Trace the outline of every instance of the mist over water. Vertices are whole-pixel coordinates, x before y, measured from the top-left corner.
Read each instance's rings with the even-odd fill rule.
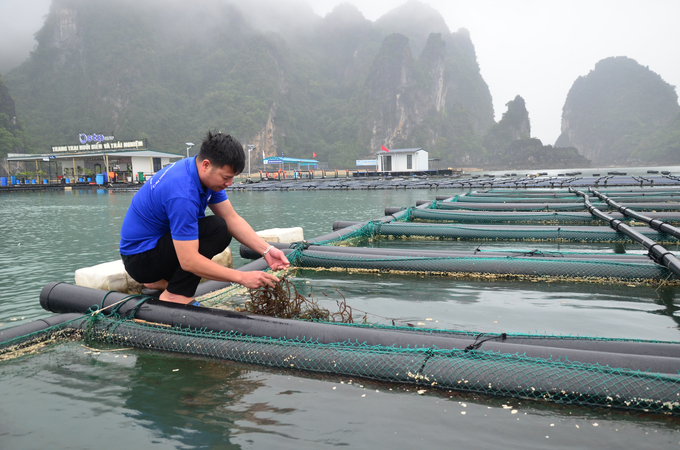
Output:
[[[611,56],[627,56],[658,73],[673,86],[680,86],[680,69],[672,56],[674,47],[680,40],[680,29],[673,22],[680,13],[680,3],[660,0],[642,3],[636,0],[602,0],[598,1],[574,0],[564,4],[549,2],[539,3],[529,0],[481,0],[474,2],[454,2],[442,0],[422,0],[440,13],[449,29],[453,31],[463,28],[469,30],[478,58],[481,72],[492,93],[496,120],[500,120],[507,102],[519,94],[525,99],[531,116],[533,134],[545,143],[554,143],[560,133],[560,121],[565,99],[573,81],[592,70],[597,61]],[[303,27],[312,26],[343,2],[335,0],[236,1],[204,0],[188,3],[187,11],[209,4],[235,4],[258,30],[265,32],[292,32]],[[34,34],[41,28],[52,1],[48,0],[0,1],[0,73],[4,74],[25,60],[35,45]],[[368,21],[376,21],[391,10],[406,3],[402,0],[379,0],[370,2],[349,0],[348,4],[354,4]],[[216,14],[211,17],[203,16],[187,23],[187,33],[200,34],[205,25],[220,17]],[[146,0],[152,14],[162,14],[164,5],[181,3],[152,0]]]

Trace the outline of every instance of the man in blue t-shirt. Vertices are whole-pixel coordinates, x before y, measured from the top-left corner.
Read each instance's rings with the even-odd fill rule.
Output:
[[[121,230],[120,252],[128,274],[148,288],[163,290],[159,297],[163,301],[187,304],[195,302],[192,297],[201,278],[238,283],[249,288],[259,288],[279,281],[275,276],[261,271],[243,272],[223,267],[210,259],[228,246],[232,237],[261,254],[273,270],[288,268],[289,263],[282,251],[268,244],[256,234],[250,225],[235,212],[224,191],[245,166],[245,155],[241,144],[229,135],[208,132],[196,157],[183,159],[160,170],[136,193],[126,214]],[[206,206],[213,210],[214,216],[205,216]]]

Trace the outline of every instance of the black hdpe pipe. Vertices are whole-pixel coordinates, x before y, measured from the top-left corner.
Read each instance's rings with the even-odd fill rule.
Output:
[[[412,215],[416,218],[423,218],[418,215],[435,215],[442,218],[440,220],[449,220],[457,222],[463,222],[473,217],[479,217],[479,220],[487,219],[491,219],[507,221],[542,221],[557,220],[567,222],[576,222],[593,221],[593,216],[588,212],[557,212],[535,211],[520,212],[504,211],[463,211],[435,209],[424,212],[414,211]],[[649,212],[647,216],[653,218],[676,221],[680,221],[680,212]],[[609,214],[614,218],[625,220],[626,216],[620,213],[616,212]]]
[[[386,207],[384,212],[386,217],[395,218],[393,219],[398,219],[402,216],[407,212],[408,208],[404,207]],[[415,209],[420,210],[429,209],[434,202],[428,201],[418,200],[417,204]],[[443,199],[453,198],[448,196]]]
[[[437,209],[442,210],[461,210],[490,211],[558,211],[577,211],[586,209],[582,204],[548,203],[539,202],[531,203],[521,203],[509,202],[505,203],[459,202],[442,202],[437,205]]]
[[[29,323],[2,330],[0,330],[0,345],[13,339],[44,330],[54,326],[62,324],[82,317],[84,314],[74,313],[67,313],[36,320]]]
[[[508,192],[498,191],[491,192],[477,191],[473,191],[467,194],[468,197],[506,197],[510,199],[517,197],[522,197],[553,198],[572,197],[575,195],[564,190],[562,191],[548,191],[544,192],[538,191],[514,190]],[[438,197],[437,200],[441,200]]]
[[[308,242],[323,242],[331,240],[341,239],[350,234],[354,233],[366,224],[366,222],[363,222],[356,225],[351,226],[341,229],[336,230],[330,233],[308,240]],[[393,221],[393,218],[388,219]]]
[[[364,224],[366,222],[352,221],[335,221],[332,228],[333,230],[334,231],[346,228],[351,226],[360,225]]]
[[[650,256],[653,260],[666,267],[677,277],[680,277],[680,262],[675,255],[656,242],[644,236],[637,232],[632,228],[621,221],[610,216],[604,213],[592,205],[589,200],[589,196],[583,192],[578,190],[574,190],[578,195],[582,196],[587,207],[591,214],[603,220],[607,221],[612,228],[625,234],[648,250]]]
[[[488,394],[493,393],[506,396],[542,398],[562,402],[650,410],[673,409],[680,382],[677,377],[660,374],[622,371],[615,368],[586,366],[560,361],[557,366],[519,354],[509,355],[490,352],[458,351],[439,351],[432,349],[413,350],[408,353],[397,347],[372,347],[350,345],[317,347],[291,344],[283,341],[269,340],[249,343],[242,340],[216,339],[210,336],[184,336],[161,329],[147,331],[142,335],[129,323],[98,321],[92,326],[94,339],[100,336],[105,342],[127,346],[213,357],[247,363],[321,373],[329,373],[392,382],[398,382]]]
[[[628,237],[606,226],[525,225],[493,224],[457,224],[425,223],[398,223],[382,224],[376,231],[376,235],[385,236],[417,236],[441,238],[464,240],[517,240],[534,241],[539,240],[562,241],[573,241],[580,242],[585,240],[595,242],[602,241],[606,242],[631,241]],[[649,227],[640,227],[639,232],[649,237],[665,241],[677,241],[677,239]]]
[[[612,262],[645,263],[653,264],[646,255],[624,254],[600,254],[594,253],[574,254],[546,253],[530,251],[493,252],[489,251],[480,252],[474,251],[424,250],[352,247],[342,247],[318,245],[310,245],[303,251],[309,255],[317,254],[326,255],[338,254],[345,256],[372,258],[460,258],[531,258],[543,260],[591,260]],[[259,254],[241,243],[240,250],[240,256],[245,259],[255,259],[262,258]],[[284,251],[292,252],[290,244],[280,243],[272,243],[272,245]]]
[[[607,196],[602,194],[596,190],[591,190],[592,193],[605,202],[611,207],[617,209],[620,213],[639,221],[648,224],[651,228],[675,237],[680,239],[680,229],[672,226],[660,220],[643,215],[629,208],[619,204]]]
[[[392,215],[399,212],[404,211],[407,209],[403,207],[386,207],[384,212],[386,216]]]
[[[661,281],[669,276],[668,268],[648,260],[644,261],[630,261],[611,259],[602,260],[592,259],[536,258],[529,254],[525,256],[517,255],[504,255],[500,257],[483,256],[473,257],[406,257],[402,256],[392,257],[361,253],[351,254],[309,249],[302,253],[297,265],[301,267],[328,269],[339,267],[350,269],[390,271],[404,271],[477,274],[490,274],[536,276],[590,278],[615,278],[625,280],[650,280]]]
[[[576,195],[565,190],[555,192],[551,190],[547,191],[539,191],[513,190],[508,192],[496,191],[492,192],[474,191],[467,194],[466,197],[506,197],[511,199],[518,197],[552,198],[573,197]],[[600,190],[600,192],[611,197],[649,197],[651,198],[659,196],[680,196],[680,192],[675,187],[673,190],[667,189],[651,189],[645,188],[643,193],[640,189],[634,190],[608,191]]]
[[[508,197],[506,196],[494,197],[464,196],[460,195],[455,202],[459,203],[478,203],[487,204],[491,203],[496,204],[501,203],[505,204],[514,203],[528,204],[537,203],[548,200],[543,197]],[[676,203],[670,203],[673,207],[677,208],[677,203],[678,197],[666,195],[664,196],[658,196],[654,198],[635,196],[623,196],[617,199],[625,203],[630,203],[643,206],[648,210],[652,207],[656,209],[662,209],[663,204],[674,200]],[[549,204],[563,204],[567,205],[582,204],[582,198],[575,195],[570,197],[549,198]],[[649,202],[656,199],[654,204]]]
[[[576,350],[549,346],[549,341],[543,341],[547,345],[533,345],[525,338],[522,344],[515,344],[512,337],[497,336],[493,339],[479,343],[476,336],[457,336],[413,333],[406,331],[353,327],[268,317],[237,312],[175,304],[149,299],[136,310],[135,318],[149,322],[165,324],[176,327],[196,329],[215,332],[231,332],[256,337],[306,341],[322,344],[344,343],[362,345],[409,348],[468,349],[479,348],[483,350],[527,357],[596,364],[641,371],[649,371],[669,375],[677,376],[680,365],[680,359],[650,354],[651,349],[658,348],[659,353],[668,354],[664,346],[674,344],[652,344],[640,354],[620,353],[606,351],[608,341],[592,341],[592,348]],[[41,306],[46,310],[59,313],[85,313],[94,305],[105,308],[113,305],[125,298],[125,294],[94,289],[54,281],[45,286],[40,295]],[[134,312],[137,302],[133,299],[120,306],[119,314],[124,317]],[[262,354],[260,358],[266,360],[268,355]]]
[[[491,203],[502,203],[506,204],[511,203],[538,203],[543,201],[553,203],[572,203],[582,202],[582,199],[575,195],[571,197],[538,197],[534,196],[520,197],[516,197],[500,196],[496,197],[488,196],[466,195],[462,195],[457,198],[456,202],[480,203],[484,204]]]
[[[539,211],[543,210],[548,211],[573,211],[586,210],[586,207],[577,203],[483,203],[461,202],[445,202],[438,205],[437,209],[448,210],[463,210],[468,209],[472,210],[511,211]],[[680,203],[668,202],[660,202],[656,203],[635,203],[634,206],[639,210],[653,210],[680,211]]]

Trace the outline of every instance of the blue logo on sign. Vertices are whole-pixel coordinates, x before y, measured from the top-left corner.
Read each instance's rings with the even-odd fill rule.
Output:
[[[79,142],[82,144],[86,144],[87,142],[91,142],[93,141],[101,143],[104,139],[104,136],[100,134],[98,135],[90,135],[82,134],[83,133],[79,134]]]

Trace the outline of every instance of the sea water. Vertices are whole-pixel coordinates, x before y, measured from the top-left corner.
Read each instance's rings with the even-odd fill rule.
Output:
[[[425,389],[331,376],[323,376],[192,357],[130,349],[103,351],[75,342],[55,346],[37,354],[0,363],[0,449],[170,448],[175,449],[220,448],[326,448],[332,446],[352,446],[356,448],[572,448],[680,448],[680,421],[676,418]],[[474,330],[587,335],[680,341],[676,288],[576,283],[545,283],[469,280],[386,275],[376,276],[305,272],[300,274],[318,292],[345,296],[349,305],[370,313],[373,321],[395,320],[421,326]],[[52,281],[73,282],[75,269],[116,259],[120,226],[133,194],[95,190],[0,194],[0,329],[51,315],[39,307],[38,296],[43,285]],[[417,200],[461,192],[452,190],[398,190],[393,191],[251,192],[229,193],[235,208],[255,229],[302,226],[307,239],[330,232],[334,220],[367,220],[383,216],[385,206],[413,206]],[[513,247],[533,247],[528,243],[513,243]],[[608,245],[600,245],[597,251],[608,251]],[[230,248],[238,255],[236,242]],[[246,262],[236,256],[236,265]],[[459,250],[467,243],[455,243]]]

